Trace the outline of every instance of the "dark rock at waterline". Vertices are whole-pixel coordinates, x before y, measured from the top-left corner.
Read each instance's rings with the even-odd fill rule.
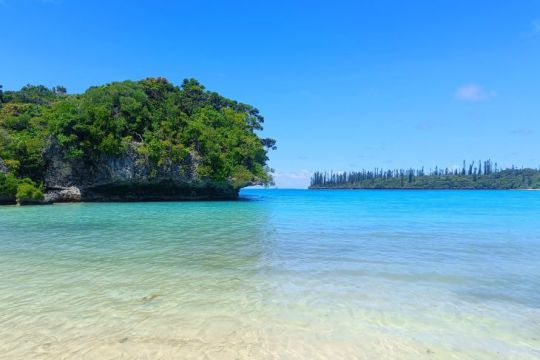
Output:
[[[14,205],[16,204],[16,200],[13,197],[3,196],[0,195],[0,205]]]
[[[145,183],[139,182],[115,183],[90,187],[81,189],[81,200],[85,201],[180,201],[209,200],[229,200],[238,198],[238,190],[225,184],[205,183],[184,183],[169,181],[165,181],[159,182],[149,182]]]

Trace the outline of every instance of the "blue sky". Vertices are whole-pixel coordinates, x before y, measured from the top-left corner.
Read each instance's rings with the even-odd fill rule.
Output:
[[[118,80],[163,76],[176,83],[187,77],[195,77],[211,90],[258,107],[266,118],[265,135],[278,139],[278,150],[270,154],[278,187],[301,187],[307,185],[310,172],[317,170],[339,171],[378,167],[456,166],[464,160],[495,159],[500,163],[539,167],[540,160],[540,0],[500,1],[431,0],[427,1],[156,1],[0,0],[0,83],[7,89],[17,89],[27,83],[66,86],[69,92],[83,92],[88,86]]]

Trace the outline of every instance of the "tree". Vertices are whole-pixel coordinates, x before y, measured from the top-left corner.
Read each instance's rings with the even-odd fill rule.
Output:
[[[59,95],[65,95],[67,93],[67,89],[63,86],[55,86],[57,87],[53,87],[52,90],[53,92]]]

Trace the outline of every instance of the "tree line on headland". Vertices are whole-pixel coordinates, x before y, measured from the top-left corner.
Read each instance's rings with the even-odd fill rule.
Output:
[[[91,87],[82,94],[68,94],[63,86],[52,87],[28,85],[17,91],[5,91],[0,84],[0,203],[3,197],[11,202],[14,198],[41,198],[45,176],[47,172],[48,160],[44,155],[51,143],[58,144],[67,159],[97,159],[106,155],[119,156],[129,153],[130,149],[135,149],[139,158],[155,169],[156,174],[169,164],[188,164],[187,159],[194,159],[197,179],[206,180],[216,183],[229,183],[236,189],[251,184],[265,184],[271,182],[271,175],[267,165],[267,151],[276,147],[274,139],[258,137],[258,133],[263,127],[264,118],[255,107],[224,97],[217,93],[206,90],[204,86],[194,79],[185,79],[179,87],[163,78],[147,78],[142,80],[117,82]],[[190,172],[192,168],[187,165],[181,171]]]
[[[427,171],[423,168],[419,169],[380,169],[333,173],[316,171],[311,178],[310,189],[540,189],[540,169],[522,168],[511,167],[507,168],[499,168],[497,163],[489,160],[474,162],[467,164],[464,160],[462,168],[440,168],[436,167]]]

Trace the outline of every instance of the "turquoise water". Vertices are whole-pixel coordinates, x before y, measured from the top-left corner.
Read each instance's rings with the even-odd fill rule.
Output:
[[[0,358],[15,359],[111,359],[120,358],[169,359],[201,358],[218,359],[337,359],[372,358],[540,359],[540,191],[372,191],[243,190],[240,202],[70,204],[37,207],[0,207]]]

